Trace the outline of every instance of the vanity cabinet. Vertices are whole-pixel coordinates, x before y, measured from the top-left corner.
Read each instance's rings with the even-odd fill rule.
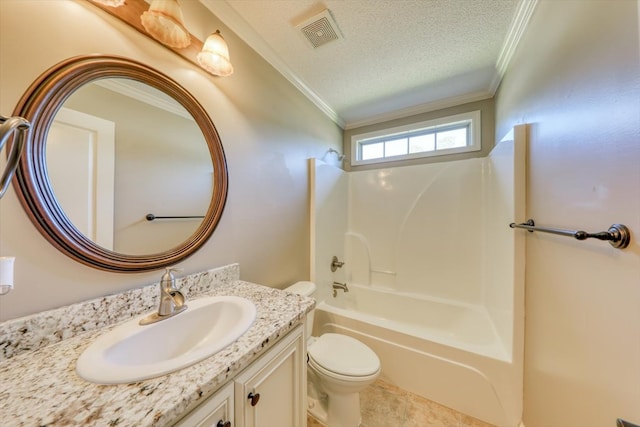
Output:
[[[299,325],[258,359],[241,372],[232,380],[190,412],[173,426],[180,427],[306,427],[306,371],[304,325]]]
[[[224,386],[174,425],[174,427],[231,427],[236,426],[234,415],[234,385],[232,381]]]
[[[271,350],[238,375],[235,379],[235,412],[236,426],[249,427],[297,427],[306,425],[306,374],[304,336],[304,328],[300,326],[276,344]]]

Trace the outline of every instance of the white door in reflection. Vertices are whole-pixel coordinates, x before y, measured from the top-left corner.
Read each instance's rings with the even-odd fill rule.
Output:
[[[67,217],[81,233],[103,248],[113,250],[114,230],[114,178],[115,156],[115,123],[92,115],[65,108],[61,108],[49,130],[46,149],[47,171],[55,196]]]

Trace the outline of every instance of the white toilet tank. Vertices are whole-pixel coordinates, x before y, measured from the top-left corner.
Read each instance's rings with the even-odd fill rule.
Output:
[[[314,297],[315,292],[317,287],[315,283],[308,281],[299,281],[288,287],[283,290],[291,293],[308,297]],[[307,314],[305,326],[306,334],[306,338],[310,339],[313,327],[314,315],[315,310],[312,310]]]

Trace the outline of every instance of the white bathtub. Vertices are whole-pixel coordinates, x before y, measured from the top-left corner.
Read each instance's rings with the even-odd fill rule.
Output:
[[[338,297],[327,299],[325,310],[363,321],[383,328],[417,337],[508,362],[510,358],[495,330],[485,307],[445,300],[429,298],[420,295],[404,293],[354,284],[349,284],[350,293],[339,292]]]
[[[517,426],[521,418],[521,402],[517,401],[517,388],[523,386],[515,379],[514,370],[522,368],[512,364],[510,353],[501,342],[484,307],[427,298],[410,294],[403,294],[350,283],[348,293],[338,292],[338,296],[319,303],[315,311],[314,333],[336,332],[352,336],[364,342],[379,355],[382,365],[382,379],[426,398],[498,426]]]

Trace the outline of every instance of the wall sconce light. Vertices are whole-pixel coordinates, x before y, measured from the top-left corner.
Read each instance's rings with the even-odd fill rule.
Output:
[[[197,56],[198,63],[207,71],[213,75],[222,76],[228,76],[232,74],[234,70],[229,58],[228,46],[227,45],[219,30],[216,30],[216,32],[211,34],[206,40],[201,52]]]
[[[89,2],[126,23],[140,32],[156,40],[174,52],[215,76],[230,76],[234,70],[229,58],[229,49],[219,30],[209,36],[204,44],[196,37],[190,34],[185,24],[181,7],[177,0],[152,0],[150,5],[144,0],[88,0]]]
[[[185,48],[191,44],[191,37],[184,24],[184,18],[180,6],[176,0],[153,0],[148,10],[141,15],[141,21],[144,28],[153,38],[170,47],[177,48]]]

